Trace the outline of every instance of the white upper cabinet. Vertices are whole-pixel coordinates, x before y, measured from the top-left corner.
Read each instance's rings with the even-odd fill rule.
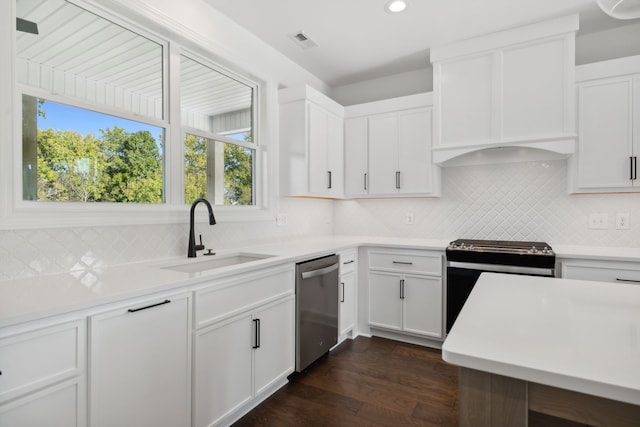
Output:
[[[640,184],[637,178],[637,157],[640,152],[640,87],[640,56],[579,66],[577,76],[579,80],[577,87],[579,140],[577,152],[570,161],[570,192],[585,192],[638,191]]]
[[[281,194],[287,196],[311,196],[335,198],[341,198],[344,192],[343,161],[343,121],[344,111],[343,107],[308,86],[298,88],[282,89],[279,94],[280,108],[280,158]]]
[[[420,94],[405,97],[347,107],[345,125],[345,197],[363,197],[417,195],[438,196],[440,191],[440,168],[432,163],[431,152],[432,118],[431,94]]]
[[[578,28],[578,15],[491,34],[431,50],[431,58],[434,68],[434,162],[441,163],[468,152],[491,147],[514,146],[545,149],[563,154],[573,153],[575,148],[574,81],[575,32]]]

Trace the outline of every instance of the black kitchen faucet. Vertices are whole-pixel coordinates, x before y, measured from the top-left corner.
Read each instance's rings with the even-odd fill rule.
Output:
[[[200,203],[204,203],[208,210],[209,214],[209,221],[210,225],[215,225],[216,222],[211,204],[207,200],[203,198],[198,198],[192,203],[190,213],[190,229],[189,233],[188,254],[188,258],[196,257],[196,251],[206,249],[202,243],[202,237],[200,234],[200,244],[196,244],[195,240],[194,221],[194,214],[196,206]]]

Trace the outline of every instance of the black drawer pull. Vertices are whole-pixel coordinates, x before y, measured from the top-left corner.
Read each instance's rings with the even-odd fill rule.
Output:
[[[406,280],[402,279],[400,281],[400,299],[405,299],[405,281]]]
[[[260,348],[260,320],[261,319],[257,318],[253,320],[255,327],[254,344],[252,348],[255,349]]]
[[[635,283],[640,283],[640,280],[628,279],[616,278],[616,281],[624,282]]]
[[[391,262],[394,264],[411,265],[413,265],[413,263],[411,262],[393,261]]]
[[[154,304],[138,308],[134,309],[128,309],[128,312],[132,313],[148,309],[162,305],[167,304],[171,302],[170,300],[164,300],[164,301]]]
[[[344,265],[350,264],[355,262],[354,260],[351,260],[343,262],[343,266]]]

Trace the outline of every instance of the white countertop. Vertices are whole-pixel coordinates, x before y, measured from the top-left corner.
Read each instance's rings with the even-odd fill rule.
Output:
[[[552,278],[483,273],[479,279],[443,345],[443,360],[456,365],[640,405],[640,285],[597,282]]]
[[[186,286],[288,262],[297,262],[337,252],[344,249],[361,246],[378,246],[438,250],[444,251],[449,241],[442,240],[355,236],[334,236],[289,240],[216,252],[220,256],[241,252],[273,255],[272,257],[249,263],[219,268],[202,273],[188,273],[164,269],[160,267],[186,262],[200,262],[211,258],[200,255],[196,258],[176,257],[132,264],[74,271],[62,274],[48,275],[4,281],[0,281],[0,327],[6,326],[93,307],[104,304],[163,291],[178,290]]]

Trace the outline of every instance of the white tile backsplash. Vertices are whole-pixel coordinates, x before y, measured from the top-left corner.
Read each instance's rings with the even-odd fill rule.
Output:
[[[567,195],[567,167],[565,160],[463,166],[444,168],[442,174],[442,198],[416,198],[333,201],[306,199],[281,199],[279,211],[287,215],[287,226],[277,226],[275,221],[236,222],[220,222],[215,226],[200,225],[197,232],[202,234],[206,246],[215,249],[228,249],[281,239],[336,234],[417,237],[443,239],[466,238],[530,240],[545,240],[551,244],[630,247],[640,247],[640,194]],[[188,223],[163,225],[22,230],[0,231],[0,280],[70,271],[91,279],[91,272],[107,266],[186,254],[188,231]],[[587,229],[588,214],[602,211],[609,214],[609,228],[605,230]],[[630,229],[615,230],[615,214],[630,213]],[[406,226],[405,220],[407,212],[413,213],[415,224]]]
[[[640,194],[605,194],[571,195],[567,193],[567,160],[552,160],[501,164],[449,167],[442,170],[442,198],[383,199],[338,201],[334,205],[334,233],[340,234],[371,235],[452,239],[457,238],[530,240],[544,240],[551,244],[632,247],[640,247]],[[606,212],[609,216],[609,230],[587,229],[587,217],[591,212]],[[628,212],[630,216],[630,230],[615,230],[615,214],[619,212]],[[415,225],[405,225],[406,212],[414,213]]]
[[[71,271],[88,277],[86,273],[107,266],[182,255],[186,258],[189,226],[187,222],[183,224],[109,227],[95,227],[19,230],[0,230],[0,280]],[[288,225],[278,227],[274,221],[232,222],[218,221],[217,225],[198,224],[196,232],[202,235],[206,247],[215,250],[228,249],[281,239],[312,235],[326,235],[332,233],[332,202],[328,200],[284,199],[280,201],[280,210],[288,214]],[[185,219],[188,219],[188,209],[185,209]]]

